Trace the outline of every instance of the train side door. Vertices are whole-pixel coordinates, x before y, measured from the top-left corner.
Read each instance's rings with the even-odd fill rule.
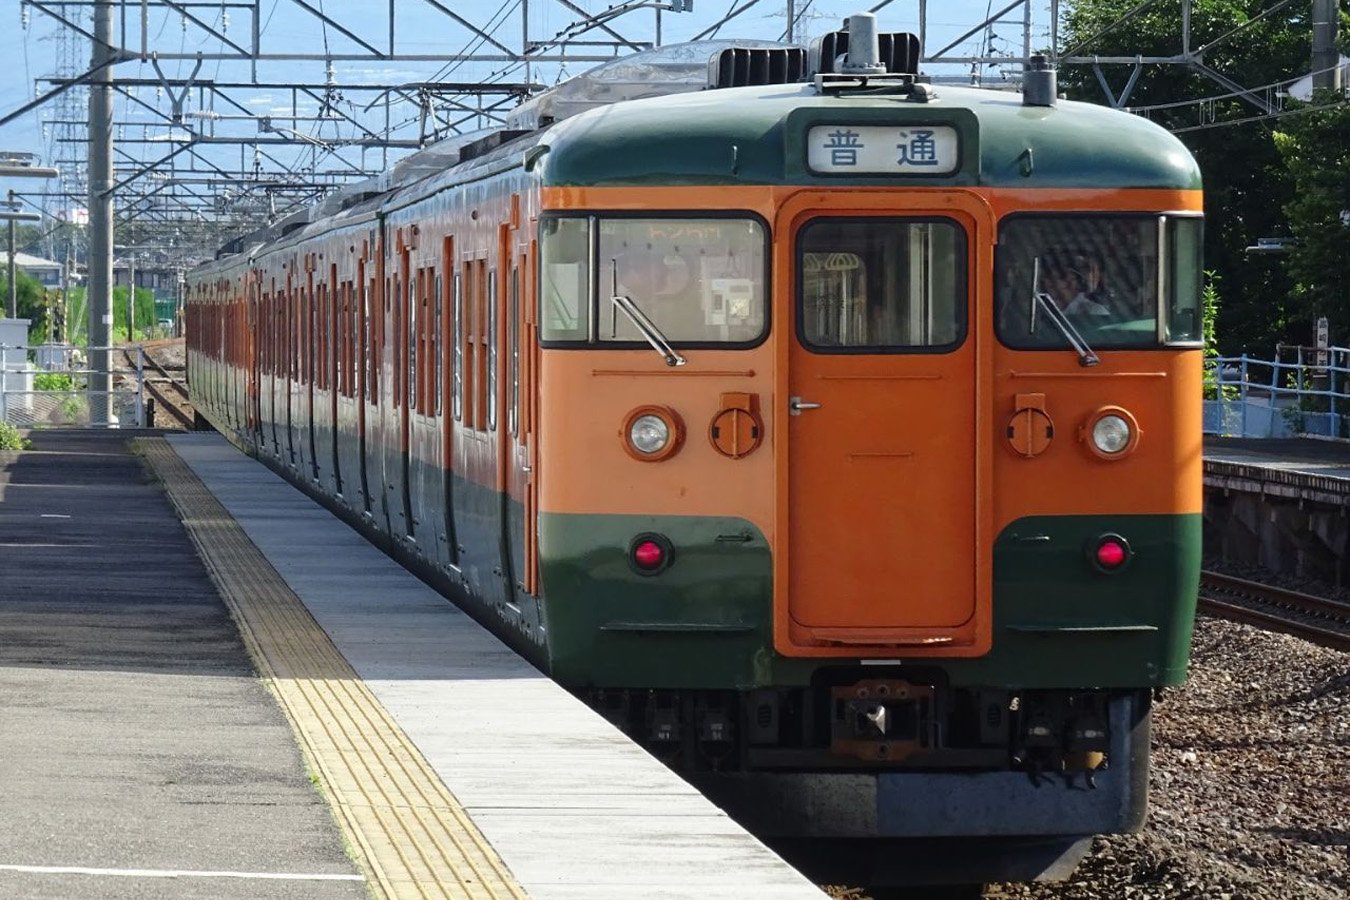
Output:
[[[987,507],[977,487],[987,483],[988,455],[976,373],[987,370],[973,298],[992,223],[979,199],[954,190],[848,195],[849,205],[840,209],[827,194],[802,195],[784,207],[778,231],[790,245],[779,270],[788,272],[791,329],[779,419],[787,469],[779,509],[787,518],[786,579],[776,572],[775,584],[786,585],[791,647],[826,653],[859,652],[859,648],[940,648],[945,653],[976,652],[981,606],[988,607]]]

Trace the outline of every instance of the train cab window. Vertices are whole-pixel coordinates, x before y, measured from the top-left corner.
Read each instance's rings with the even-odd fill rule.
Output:
[[[544,342],[598,343],[645,346],[646,340],[635,319],[644,317],[663,339],[675,345],[753,344],[762,338],[767,328],[767,231],[759,220],[742,217],[675,217],[629,218],[617,217],[547,218],[541,226],[540,310],[542,323],[541,338]],[[618,294],[632,305],[626,310],[612,300]]]
[[[800,298],[799,336],[806,345],[819,352],[890,352],[939,351],[957,346],[964,337],[967,303],[965,284],[966,244],[964,231],[953,221],[870,218],[866,219],[819,219],[807,224],[798,236],[798,267]]]
[[[544,340],[569,341],[586,341],[589,336],[589,310],[591,303],[591,221],[586,218],[547,218],[541,225],[542,233],[540,275],[542,336]]]
[[[1203,256],[1202,219],[1198,217],[1182,217],[1170,216],[1165,219],[1168,256],[1165,277],[1167,304],[1164,320],[1164,335],[1166,344],[1203,343],[1202,308]]]
[[[1004,344],[1017,349],[1068,349],[1074,335],[1094,350],[1156,347],[1163,344],[1193,344],[1200,340],[1200,312],[1201,250],[1199,217],[1147,215],[1017,215],[1001,224],[995,270],[997,331]]]

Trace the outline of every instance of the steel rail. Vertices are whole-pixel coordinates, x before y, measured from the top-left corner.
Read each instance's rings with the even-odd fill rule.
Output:
[[[1295,636],[1337,650],[1350,651],[1350,603],[1281,588],[1206,570],[1202,572],[1198,609],[1220,617]]]
[[[191,402],[188,390],[181,380],[174,378],[143,346],[142,353],[144,364],[159,374],[159,379],[143,377],[142,382],[145,388],[157,402],[159,408],[173,417],[187,430],[192,430],[194,426],[193,416],[183,410],[183,406]],[[130,366],[136,367],[135,345],[121,348]],[[171,399],[161,385],[166,385],[179,395],[179,399]]]

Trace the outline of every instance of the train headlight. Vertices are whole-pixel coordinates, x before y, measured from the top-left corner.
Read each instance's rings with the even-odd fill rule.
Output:
[[[678,450],[684,434],[682,422],[674,411],[661,406],[646,406],[631,411],[626,418],[620,434],[629,456],[644,461],[658,461],[668,458]]]
[[[1131,436],[1131,429],[1128,422],[1118,415],[1104,415],[1095,422],[1092,429],[1092,440],[1097,449],[1104,453],[1113,455],[1119,453],[1128,446]]]
[[[666,422],[656,415],[640,415],[629,428],[629,440],[635,450],[646,455],[657,454],[666,447],[671,437],[671,431]]]
[[[1116,460],[1127,456],[1136,449],[1140,436],[1140,429],[1133,415],[1123,408],[1111,406],[1099,409],[1090,416],[1080,432],[1080,436],[1092,452],[1103,459]]]

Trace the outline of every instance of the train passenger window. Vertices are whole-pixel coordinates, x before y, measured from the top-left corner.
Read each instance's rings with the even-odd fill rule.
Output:
[[[1068,349],[1070,340],[1048,315],[1035,315],[1043,308],[1032,299],[1037,295],[1054,305],[1092,350],[1155,347],[1164,342],[1191,343],[1200,339],[1199,296],[1201,273],[1199,217],[1167,217],[1156,215],[1018,215],[1001,225],[995,270],[996,327],[1004,344],[1017,349]],[[1160,326],[1160,300],[1167,297],[1167,315]]]
[[[591,221],[586,218],[547,218],[541,224],[540,302],[542,338],[546,340],[569,341],[586,341],[589,336],[589,313],[591,302]]]
[[[804,226],[798,238],[798,265],[800,300],[799,336],[807,346],[822,352],[942,350],[958,346],[965,334],[967,301],[965,288],[966,246],[964,230],[951,221],[870,218],[866,219],[818,219]]]
[[[519,424],[520,373],[520,268],[512,267],[510,277],[508,319],[510,376],[509,381],[510,387],[508,415],[509,419],[509,432],[513,437],[518,435]]]
[[[453,280],[453,348],[452,371],[452,410],[454,419],[459,422],[462,418],[464,390],[463,374],[464,370],[463,340],[464,330],[464,317],[462,279],[460,273],[455,273]]]
[[[494,269],[488,276],[487,352],[486,364],[487,372],[486,398],[487,414],[486,429],[494,432],[496,427],[498,381],[497,374],[498,350],[497,346],[499,315],[498,306],[497,273]]]
[[[431,339],[432,343],[431,363],[432,377],[431,391],[433,399],[431,404],[433,414],[438,416],[442,413],[443,395],[442,377],[444,368],[442,331],[444,310],[445,305],[443,291],[442,276],[438,273],[435,277],[433,301],[434,319]]]
[[[1165,317],[1165,342],[1170,343],[1203,343],[1201,298],[1203,275],[1203,258],[1202,219],[1198,217],[1170,217],[1166,218],[1166,240],[1169,252],[1166,274],[1168,304]]]

